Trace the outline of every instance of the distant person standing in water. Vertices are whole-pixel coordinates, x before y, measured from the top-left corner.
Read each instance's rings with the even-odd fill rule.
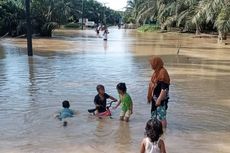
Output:
[[[163,60],[159,57],[152,57],[150,60],[150,64],[154,72],[152,76],[150,81],[148,90],[148,94],[147,99],[148,97],[148,103],[152,103],[151,112],[152,118],[158,117],[156,118],[161,121],[163,128],[166,128],[167,126],[166,113],[168,106],[169,95],[168,97],[169,92],[170,78],[168,73],[164,66]]]
[[[109,32],[107,27],[105,25],[104,30],[103,36],[104,36],[103,40],[106,41],[107,41]]]
[[[97,25],[96,30],[97,35],[101,34],[100,33],[101,26],[99,25]]]
[[[118,27],[119,30],[121,28],[121,24],[119,22]]]

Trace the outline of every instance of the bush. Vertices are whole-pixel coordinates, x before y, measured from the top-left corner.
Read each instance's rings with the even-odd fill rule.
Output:
[[[153,25],[148,24],[144,25],[138,28],[137,30],[141,32],[154,32],[160,30],[160,27],[157,25]]]
[[[64,28],[78,29],[82,26],[81,25],[80,23],[69,23],[65,25],[64,24]]]
[[[40,36],[41,34],[41,36],[45,36],[52,37],[52,32],[53,30],[58,28],[59,27],[58,23],[54,22],[47,22],[49,23],[45,23],[41,28]]]

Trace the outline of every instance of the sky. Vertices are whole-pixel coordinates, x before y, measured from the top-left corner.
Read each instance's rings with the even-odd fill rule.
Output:
[[[127,4],[127,0],[96,0],[102,3],[105,3],[106,6],[111,8],[112,9],[117,10],[121,10],[119,11],[123,10],[123,9],[126,5]]]

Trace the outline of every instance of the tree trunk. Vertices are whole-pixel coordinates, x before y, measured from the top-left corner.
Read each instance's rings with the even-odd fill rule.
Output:
[[[167,26],[165,26],[162,22],[160,28],[161,26],[161,32],[166,32],[167,30]]]
[[[223,33],[223,40],[227,40],[227,33]]]
[[[219,32],[218,38],[218,42],[219,44],[223,44],[224,43],[225,45],[225,40],[227,40],[227,33],[220,31]]]
[[[218,36],[218,43],[221,44],[222,44],[224,39],[224,35],[222,31],[219,30],[218,33],[219,33]]]
[[[196,35],[200,35],[200,30],[198,29],[196,29]]]
[[[196,35],[200,35],[200,28],[198,24],[196,24]]]
[[[162,23],[160,26],[161,27],[161,31],[164,31],[165,27]]]

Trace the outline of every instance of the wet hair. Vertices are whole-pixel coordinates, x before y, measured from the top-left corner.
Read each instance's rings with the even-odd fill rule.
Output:
[[[154,142],[158,141],[160,137],[163,133],[163,129],[162,124],[158,119],[154,118],[155,119],[151,119],[146,123],[145,132],[146,136],[149,138],[150,138],[151,141]]]
[[[127,91],[126,84],[124,83],[119,83],[116,88],[118,89],[116,90],[121,90],[122,92],[126,92]]]
[[[69,108],[70,106],[69,101],[66,100],[62,102],[63,109],[64,108]]]
[[[99,91],[101,89],[103,89],[104,91],[105,87],[103,85],[99,84],[98,86],[97,84],[96,90]]]

